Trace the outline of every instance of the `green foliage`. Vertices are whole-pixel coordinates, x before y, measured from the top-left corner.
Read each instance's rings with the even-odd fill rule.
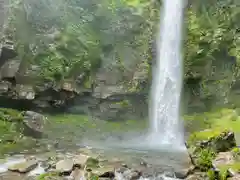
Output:
[[[156,17],[148,13],[153,4],[147,1],[114,1],[103,0],[97,1],[96,0],[82,1],[77,0],[71,1],[61,1],[57,4],[52,0],[48,1],[44,0],[40,3],[36,0],[32,1],[26,0],[12,0],[12,8],[10,8],[11,20],[9,23],[9,31],[11,31],[12,37],[17,43],[18,53],[21,59],[26,59],[23,70],[25,70],[32,64],[40,66],[40,70],[39,74],[41,79],[49,81],[58,82],[62,80],[71,78],[75,80],[80,76],[83,84],[94,76],[99,67],[103,67],[111,71],[115,69],[122,72],[122,76],[128,81],[131,80],[125,76],[131,77],[132,72],[132,68],[135,68],[139,62],[148,61],[149,51],[148,43],[152,34],[152,26],[151,19]],[[21,24],[25,24],[24,28]],[[21,34],[17,33],[21,30]]]
[[[203,149],[200,148],[196,154],[197,154],[197,159],[196,157],[195,163],[196,167],[203,171],[208,171],[211,167],[212,169],[212,160],[215,158],[216,154],[212,150],[207,148]]]
[[[14,122],[14,121],[17,122],[23,120],[23,116],[22,116],[21,112],[20,112],[17,110],[6,108],[0,108],[0,119],[5,121]]]
[[[216,180],[217,178],[215,171],[212,169],[211,169],[207,171],[207,176],[209,179],[210,180]]]
[[[149,76],[145,81],[151,81],[151,69],[149,65],[152,60],[152,54],[150,45],[155,39],[158,30],[160,5],[160,1],[134,0],[77,0],[69,1],[59,0],[57,5],[54,0],[11,0],[9,24],[6,33],[9,36],[16,42],[16,46],[19,56],[22,60],[21,71],[25,73],[31,64],[36,65],[40,67],[39,78],[43,80],[58,82],[64,79],[68,79],[79,80],[84,86],[91,87],[95,80],[95,75],[100,67],[112,72],[116,72],[116,76],[122,76],[120,79],[129,87],[129,91],[135,92],[144,89],[140,84],[134,80],[134,72],[139,69],[139,64],[145,64],[144,68],[139,71],[147,71]],[[184,45],[184,70],[186,85],[190,87],[192,96],[195,96],[209,104],[206,108],[211,108],[212,105],[228,103],[228,98],[232,87],[236,82],[239,76],[240,48],[239,32],[240,25],[238,20],[240,15],[239,9],[237,5],[234,1],[226,1],[214,0],[212,1],[190,1],[186,12],[185,21],[186,33]],[[191,77],[195,80],[196,86],[192,87],[188,81]]]
[[[201,81],[199,85],[200,89],[194,90],[193,93],[198,97],[212,101],[223,103],[226,103],[231,88],[238,76],[239,62],[239,48],[237,44],[239,44],[239,25],[238,18],[240,14],[238,6],[232,1],[223,1],[216,0],[209,2],[205,1],[197,2],[192,2],[186,15],[187,27],[187,35],[185,43],[185,74],[186,78],[193,77],[191,78],[201,77]]]

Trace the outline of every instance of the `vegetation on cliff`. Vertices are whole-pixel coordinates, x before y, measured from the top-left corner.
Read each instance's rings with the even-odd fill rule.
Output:
[[[113,72],[117,76],[121,76],[119,86],[124,85],[132,92],[149,90],[151,75],[151,65],[154,65],[156,33],[158,27],[161,3],[157,1],[133,0],[109,1],[105,0],[97,1],[93,0],[87,1],[61,1],[57,4],[53,1],[44,1],[12,0],[9,10],[9,20],[6,25],[5,34],[5,39],[13,40],[21,62],[18,72],[20,76],[26,75],[31,65],[37,66],[38,71],[35,80],[58,83],[65,79],[77,81],[80,86],[90,88],[96,85],[96,73],[102,69]],[[237,4],[232,1],[223,1],[215,0],[210,2],[204,1],[198,2],[190,1],[186,9],[185,24],[184,61],[185,91],[192,107],[196,101],[204,101],[204,109],[209,109],[214,104],[238,104],[230,94],[238,83],[240,54],[239,45],[239,24],[237,20],[240,14]]]

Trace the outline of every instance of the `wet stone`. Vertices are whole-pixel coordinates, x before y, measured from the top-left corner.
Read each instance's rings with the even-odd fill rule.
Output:
[[[81,167],[83,167],[86,163],[89,157],[89,156],[83,154],[79,154],[81,155],[76,156],[73,161],[74,161],[74,166]]]
[[[56,171],[60,172],[61,173],[70,173],[72,171],[74,164],[73,160],[69,159],[64,159],[66,160],[61,160],[56,163]]]
[[[70,175],[69,179],[76,180],[80,180],[81,178],[85,178],[85,174],[84,171],[77,168],[75,168]]]
[[[15,165],[8,167],[8,170],[12,171],[16,171],[22,173],[26,173],[32,170],[37,167],[38,163],[38,161],[36,160],[28,160],[25,162],[19,163]]]
[[[114,168],[110,166],[106,166],[108,167],[104,167],[93,169],[92,172],[93,174],[99,176],[97,177],[108,178],[113,178],[115,176],[114,173]]]

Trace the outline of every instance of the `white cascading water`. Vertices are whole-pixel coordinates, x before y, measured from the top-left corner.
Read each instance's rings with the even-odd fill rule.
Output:
[[[181,123],[180,116],[180,100],[182,85],[183,78],[182,77],[182,63],[181,49],[183,16],[184,6],[184,0],[163,0],[163,7],[161,13],[160,32],[157,41],[157,59],[156,65],[153,70],[153,80],[150,105],[150,143],[153,145],[161,145],[173,146],[175,150],[175,148],[180,148],[184,147],[184,135]]]

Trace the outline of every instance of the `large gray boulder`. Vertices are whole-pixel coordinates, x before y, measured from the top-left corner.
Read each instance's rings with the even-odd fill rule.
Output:
[[[47,118],[43,115],[42,114],[31,111],[27,111],[23,113],[23,123],[24,127],[23,130],[25,135],[30,136],[36,138],[41,138],[43,134],[44,128],[44,126],[46,122]]]

